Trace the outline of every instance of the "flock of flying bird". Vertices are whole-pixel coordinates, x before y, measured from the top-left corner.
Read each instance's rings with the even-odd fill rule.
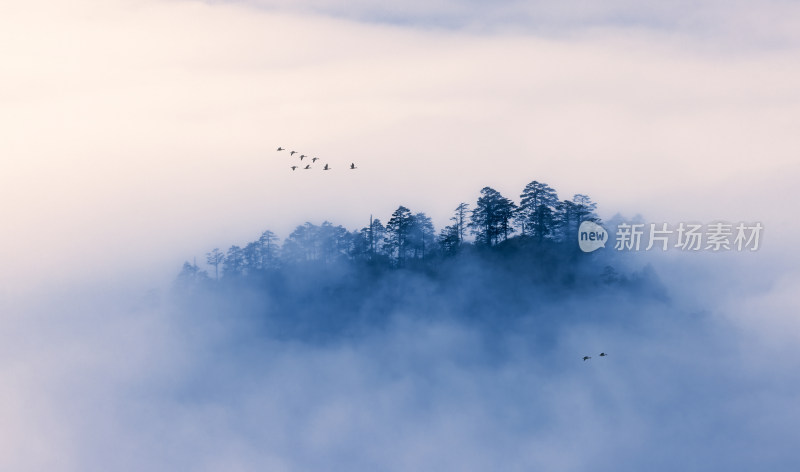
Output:
[[[304,158],[310,157],[293,150],[289,153],[290,157],[296,154],[300,154],[299,157],[301,164],[300,166],[296,165],[289,166],[294,171],[300,167]],[[326,162],[322,170],[331,170],[332,168]],[[311,164],[308,164],[301,168],[304,170],[308,170],[312,169]],[[352,170],[358,169],[357,168],[354,163],[351,163],[349,169]],[[312,164],[316,162],[320,158],[316,157],[312,157],[311,162]],[[279,146],[276,151],[282,151],[287,150]]]
[[[304,154],[301,154],[293,150],[288,153],[292,156],[295,154],[300,154],[299,157],[300,161],[302,162],[304,158],[309,157]],[[353,162],[348,169],[353,170],[358,169]],[[323,168],[323,170],[331,170],[332,168],[326,163]],[[303,169],[306,170],[311,170],[311,164],[307,164]],[[294,171],[301,166],[293,165],[289,167]],[[591,356],[585,356],[582,358],[584,362],[592,358]],[[310,162],[315,163],[319,158],[317,157],[312,157]],[[601,357],[605,357],[609,355],[602,351],[599,355]],[[283,151],[286,149],[279,146],[276,151]]]
[[[299,158],[301,162],[307,157],[305,154],[301,154],[293,150],[288,153],[292,156],[295,154],[300,154]],[[331,170],[332,168],[326,163],[322,170]],[[351,163],[349,169],[352,170],[358,169],[357,168],[354,163]],[[303,169],[306,170],[311,170],[311,164],[307,164]],[[301,166],[293,165],[289,167],[294,171]],[[585,356],[582,358],[584,362],[592,358],[591,356]],[[319,158],[317,157],[312,157],[310,162],[315,163]],[[605,357],[609,355],[602,351],[599,355],[601,357]],[[282,151],[287,150],[279,146],[276,151]]]
[[[584,356],[583,359],[584,363],[587,360],[591,359],[591,356]],[[609,355],[604,352],[602,352],[598,355],[601,357],[604,357]]]

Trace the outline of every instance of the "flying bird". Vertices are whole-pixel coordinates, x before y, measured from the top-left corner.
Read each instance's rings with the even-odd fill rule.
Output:
[[[588,360],[592,358],[589,356],[584,356],[583,359],[584,363],[587,359]]]
[[[356,167],[354,163],[351,163],[350,169],[352,170],[356,169]]]
[[[607,354],[603,352],[602,351],[599,355],[600,357],[604,357],[608,355]]]
[[[296,168],[299,166],[291,166],[291,168],[293,171],[297,169]]]
[[[324,170],[328,170],[332,169],[327,165],[329,164],[325,164],[324,168],[322,169]]]
[[[294,153],[298,153],[295,151],[291,151],[290,154],[290,156],[293,156]]]
[[[313,157],[312,159],[312,163],[313,163],[320,158],[316,157]]]
[[[285,149],[279,146],[277,149],[277,151],[280,151],[285,150]]]
[[[302,154],[301,153],[300,157],[301,162],[305,156],[306,158],[306,155]]]
[[[310,169],[311,168],[310,165],[306,165],[304,168],[304,170]]]

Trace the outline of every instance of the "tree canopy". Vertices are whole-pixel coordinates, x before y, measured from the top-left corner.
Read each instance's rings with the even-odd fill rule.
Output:
[[[213,280],[240,278],[290,266],[314,264],[333,264],[344,261],[363,262],[388,268],[406,268],[436,264],[447,258],[455,257],[464,250],[493,249],[502,252],[507,245],[522,244],[534,252],[553,245],[574,245],[578,225],[585,220],[600,221],[595,212],[597,205],[585,194],[576,194],[572,199],[560,200],[555,190],[545,183],[533,180],[523,188],[518,204],[491,187],[482,188],[474,205],[462,202],[455,207],[450,223],[437,233],[432,219],[423,212],[415,212],[403,205],[398,206],[384,225],[379,218],[370,217],[366,227],[351,231],[342,226],[326,221],[319,225],[308,222],[298,226],[281,242],[272,231],[266,230],[255,240],[241,245],[232,245],[226,252],[216,248],[206,254],[205,262],[213,269]],[[205,271],[187,262],[181,273],[184,280],[212,280]]]

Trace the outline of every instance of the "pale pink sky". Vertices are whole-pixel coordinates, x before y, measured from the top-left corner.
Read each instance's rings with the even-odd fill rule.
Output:
[[[534,179],[551,183],[563,198],[586,192],[600,204],[601,216],[642,214],[655,221],[728,219],[769,221],[777,240],[788,241],[788,231],[799,227],[786,219],[786,205],[797,197],[800,100],[800,55],[794,41],[775,47],[740,48],[725,35],[716,42],[690,32],[610,25],[573,30],[566,36],[542,36],[517,27],[483,32],[359,21],[322,15],[335,3],[307,2],[308,8],[288,8],[280,2],[262,2],[269,8],[253,8],[244,4],[115,0],[102,2],[18,2],[0,9],[0,187],[4,269],[0,281],[9,293],[42,281],[138,273],[168,280],[183,260],[202,256],[208,249],[246,243],[268,228],[285,237],[296,224],[329,220],[357,230],[372,214],[385,220],[399,204],[430,214],[440,228],[460,201],[474,202],[481,187],[490,185],[515,200],[526,183]],[[274,152],[278,145],[321,157],[334,165],[335,172],[291,173],[288,154]],[[726,26],[737,25],[748,12],[739,6]],[[359,165],[359,172],[343,171],[352,160]]]
[[[700,460],[745,442],[779,460],[791,461],[797,385],[786,373],[797,371],[799,275],[794,244],[800,172],[800,2],[778,0],[560,1],[518,0],[293,0],[27,0],[0,3],[0,470],[75,471],[120,467],[130,470],[192,470],[297,469],[305,455],[346,460],[353,446],[368,447],[366,455],[408,470],[432,457],[477,470],[493,458],[519,454],[552,470],[574,469],[650,444],[679,430],[696,433],[731,424],[738,430],[712,440]],[[285,238],[295,225],[328,219],[356,230],[373,214],[385,221],[399,204],[428,213],[440,229],[460,201],[472,203],[486,184],[516,200],[524,185],[534,179],[554,185],[562,198],[586,192],[599,203],[601,216],[642,214],[648,221],[762,221],[765,228],[759,253],[669,253],[680,262],[656,270],[674,296],[671,304],[624,302],[644,316],[630,331],[586,323],[553,335],[554,350],[537,363],[525,353],[533,340],[509,336],[508,361],[481,361],[484,341],[472,327],[404,320],[367,342],[317,348],[267,342],[263,352],[238,345],[239,331],[254,326],[237,319],[181,315],[141,294],[169,286],[185,260],[255,239],[267,228]],[[663,399],[700,390],[720,400],[717,411],[704,412],[705,399],[687,407],[688,429],[662,429]],[[575,372],[551,370],[550,359],[582,353],[590,344],[609,351],[617,367],[588,375],[577,354]],[[329,173],[288,170],[291,160],[278,145],[323,158],[335,168]],[[531,408],[548,412],[535,436],[525,435],[529,398]],[[595,310],[578,299],[556,304],[553,314],[584,310]],[[706,371],[709,382],[682,388]],[[222,378],[221,390],[204,386]],[[636,255],[641,264],[655,253]],[[485,441],[487,431],[501,441]]]

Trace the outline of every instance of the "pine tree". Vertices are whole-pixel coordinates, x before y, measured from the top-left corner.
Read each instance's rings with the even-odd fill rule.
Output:
[[[548,185],[537,181],[531,181],[524,189],[520,197],[520,205],[516,217],[522,229],[522,234],[534,237],[541,241],[546,237],[554,236],[556,207],[558,203],[558,198],[555,190]]]
[[[229,248],[225,257],[223,264],[223,274],[227,277],[241,275],[245,266],[244,251],[239,246],[235,245]]]
[[[409,209],[401,205],[393,214],[386,226],[386,236],[384,240],[389,250],[390,256],[394,256],[398,266],[403,266],[408,248],[410,231],[413,223],[413,218]]]
[[[225,256],[218,248],[214,248],[212,251],[206,254],[206,259],[207,263],[215,268],[215,280],[219,281],[219,270],[218,272],[219,265],[223,263]]]
[[[558,236],[561,241],[573,241],[577,236],[579,226],[582,221],[587,221],[601,222],[595,213],[596,205],[587,195],[579,194],[575,194],[572,200],[564,200],[558,203],[556,209],[556,223]]]
[[[454,224],[444,227],[438,236],[437,241],[443,254],[452,255],[456,253],[460,246],[460,238],[458,224]]]
[[[263,268],[274,268],[277,264],[279,246],[278,245],[278,237],[271,231],[267,230],[262,233],[259,239],[260,247],[261,245],[261,253],[262,259],[261,264]]]
[[[464,237],[466,232],[466,228],[468,224],[467,219],[467,214],[469,206],[467,203],[462,202],[456,207],[454,216],[450,220],[454,222],[455,232],[457,239],[457,244],[460,245],[464,243]]]
[[[514,231],[511,223],[516,207],[514,203],[490,187],[486,187],[481,190],[481,196],[472,212],[470,225],[476,237],[476,243],[491,246],[507,239],[509,234]]]
[[[413,215],[412,217],[410,235],[410,244],[414,252],[415,257],[424,259],[431,250],[435,235],[435,230],[431,219],[424,213],[420,212]]]

